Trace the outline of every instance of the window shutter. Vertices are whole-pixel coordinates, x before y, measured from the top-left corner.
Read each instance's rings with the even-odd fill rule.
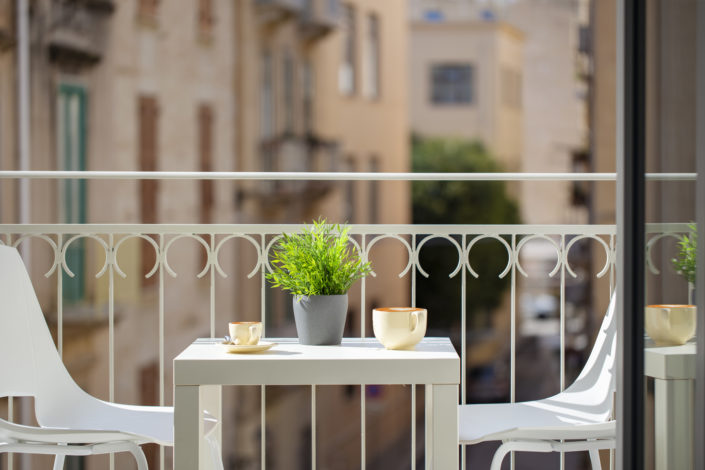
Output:
[[[139,163],[141,171],[155,171],[159,168],[157,162],[158,154],[158,116],[159,112],[157,100],[152,96],[140,96],[138,106],[138,143]],[[159,184],[157,180],[140,180],[140,217],[142,223],[151,224],[157,223],[158,215],[158,200]],[[143,243],[142,262],[142,275],[149,273],[154,265],[155,258],[153,248]],[[143,279],[143,285],[150,285],[156,282],[157,277],[153,276],[148,279]]]

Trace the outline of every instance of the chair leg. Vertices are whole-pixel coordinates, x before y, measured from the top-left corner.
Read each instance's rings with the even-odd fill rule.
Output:
[[[59,454],[58,453],[55,457],[54,461],[53,470],[63,470],[64,467],[65,455]]]
[[[149,470],[146,458],[142,449],[139,445],[134,444],[133,446],[130,446],[130,451],[133,455],[136,461],[138,470]]]
[[[504,459],[507,453],[511,452],[511,443],[507,442],[501,444],[493,456],[491,465],[490,470],[501,470],[501,466]]]
[[[591,462],[592,470],[602,470],[600,458],[599,454],[599,450],[595,449],[591,449],[593,450],[589,450],[589,453]]]

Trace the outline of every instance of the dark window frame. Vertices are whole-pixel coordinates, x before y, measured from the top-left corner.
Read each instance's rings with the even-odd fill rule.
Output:
[[[429,99],[431,104],[435,106],[470,106],[475,105],[477,100],[476,87],[476,68],[474,64],[470,62],[445,62],[431,64],[429,71]]]

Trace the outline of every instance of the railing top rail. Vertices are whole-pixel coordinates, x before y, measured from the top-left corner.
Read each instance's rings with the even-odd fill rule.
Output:
[[[284,232],[297,232],[305,226],[300,224],[0,224],[0,233],[45,234],[98,234],[102,233],[125,234],[205,234],[203,233],[228,235],[232,234],[275,235]],[[385,235],[389,234],[400,235],[513,235],[607,235],[616,234],[615,225],[537,225],[519,224],[427,225],[405,224],[389,224],[359,225],[351,224],[350,234]],[[669,231],[680,231],[688,227],[684,224],[673,224]]]
[[[529,172],[459,173],[420,173],[398,172],[215,172],[161,171],[0,171],[0,179],[40,179],[60,180],[64,179],[113,180],[229,180],[233,181],[256,180],[281,181],[286,180],[314,180],[347,181],[365,180],[380,181],[616,181],[617,177],[616,173]],[[647,173],[646,180],[675,181],[695,181],[696,173]]]
[[[138,233],[151,234],[191,233],[196,234],[256,234],[271,235],[283,232],[297,232],[305,226],[300,224],[0,224],[0,233],[48,234],[97,234],[101,233],[130,234]],[[405,224],[350,224],[351,234],[367,234],[376,235],[393,234],[426,235],[430,234],[439,235],[506,235],[510,234],[523,235],[604,235],[616,234],[616,226],[608,224],[563,224],[555,225],[533,224],[459,224],[455,225]],[[648,233],[684,232],[689,230],[687,223],[647,223],[646,228]]]

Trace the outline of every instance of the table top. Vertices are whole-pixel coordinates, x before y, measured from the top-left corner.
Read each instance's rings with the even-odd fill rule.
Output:
[[[645,343],[644,356],[644,371],[646,376],[662,379],[694,379],[696,374],[696,342],[693,340],[683,345],[671,346],[657,346],[652,340],[648,339]]]
[[[174,359],[174,385],[287,385],[378,384],[458,384],[460,379],[460,360],[449,339],[428,337],[409,350],[387,350],[374,338],[344,338],[340,346],[311,346],[299,344],[297,338],[265,338],[261,340],[277,343],[274,347],[262,353],[236,354],[226,352],[221,339],[203,338],[196,340]]]

